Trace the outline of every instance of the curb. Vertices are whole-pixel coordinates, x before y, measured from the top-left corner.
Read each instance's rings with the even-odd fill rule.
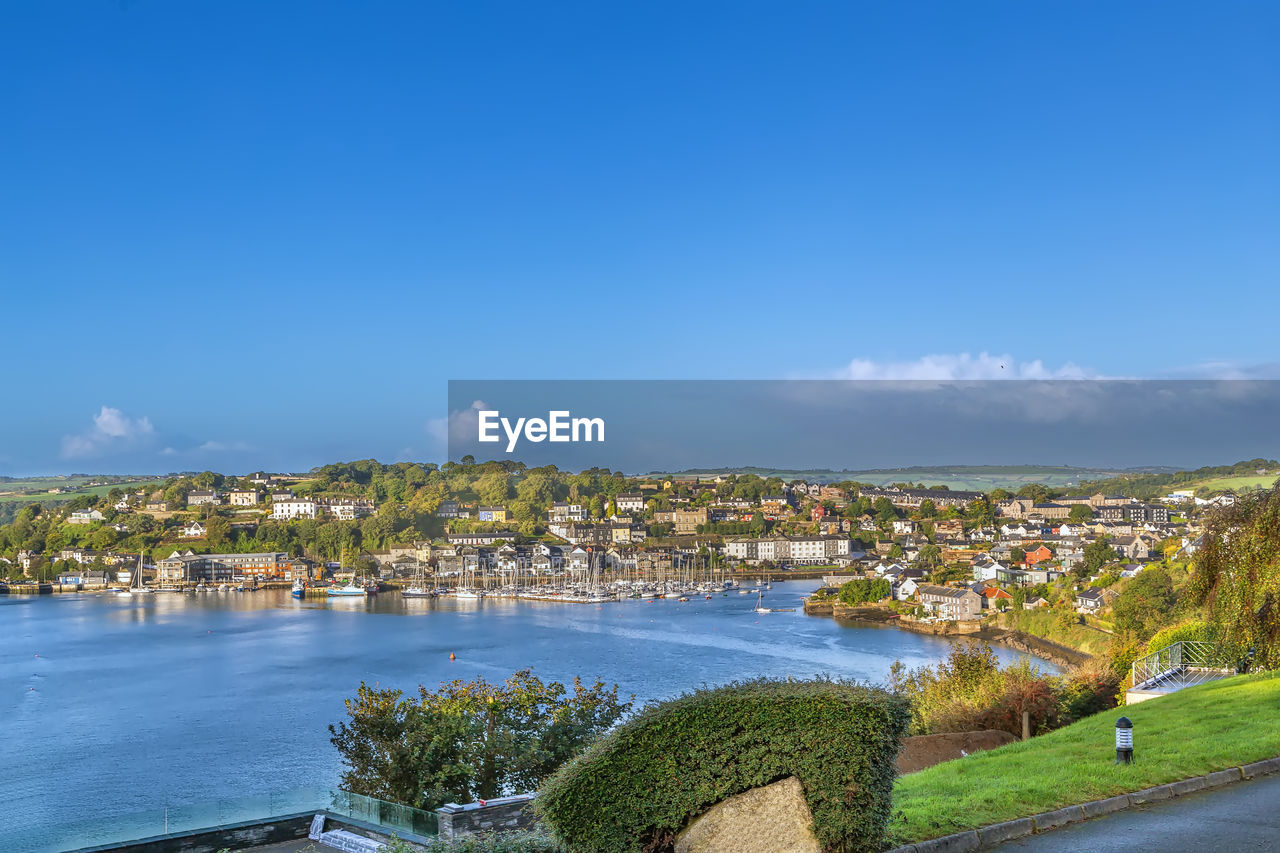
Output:
[[[991,848],[1003,843],[1141,805],[1158,802],[1280,772],[1280,756],[1133,792],[978,828],[894,848],[886,853],[967,853]]]

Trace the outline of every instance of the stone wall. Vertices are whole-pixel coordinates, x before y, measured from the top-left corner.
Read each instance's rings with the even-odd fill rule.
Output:
[[[438,836],[444,839],[460,838],[481,832],[517,830],[530,828],[534,823],[532,804],[534,796],[530,794],[488,800],[483,803],[458,804],[450,803],[436,810],[438,821]]]
[[[306,813],[276,818],[269,821],[250,822],[211,829],[204,829],[123,843],[117,843],[82,849],[77,853],[89,853],[93,851],[121,851],[125,853],[214,853],[223,849],[237,850],[297,840],[306,839],[314,813]]]

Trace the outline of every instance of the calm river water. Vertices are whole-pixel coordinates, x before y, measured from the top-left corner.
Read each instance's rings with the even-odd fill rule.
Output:
[[[642,701],[671,697],[684,689],[762,675],[806,677],[821,673],[881,682],[895,659],[913,666],[936,661],[947,654],[949,642],[889,628],[849,626],[799,613],[800,599],[817,585],[813,582],[775,583],[765,606],[798,608],[794,613],[754,614],[755,596],[732,595],[689,601],[629,601],[600,605],[502,601],[406,600],[393,593],[366,599],[294,600],[287,591],[124,597],[96,594],[0,598],[0,680],[4,698],[4,736],[0,743],[0,802],[7,804],[3,849],[22,851],[56,850],[227,820],[230,801],[279,799],[259,808],[277,813],[314,808],[303,794],[296,807],[278,792],[334,786],[340,769],[326,727],[344,716],[343,700],[363,681],[407,690],[455,678],[500,680],[519,668],[530,667],[544,680],[601,677]],[[997,650],[1004,661],[1015,653]]]

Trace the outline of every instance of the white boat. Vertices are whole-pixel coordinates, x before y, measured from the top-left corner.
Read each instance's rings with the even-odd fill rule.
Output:
[[[759,613],[769,613],[773,612],[772,609],[764,607],[762,602],[763,596],[762,590],[758,595],[757,605],[754,609],[754,612]]]
[[[365,588],[352,581],[341,587],[329,587],[326,594],[330,597],[343,597],[366,596],[367,592]]]
[[[129,586],[118,590],[118,594],[131,596],[138,594],[146,594],[152,591],[142,583],[143,567],[142,569],[143,556],[140,552],[138,565],[133,573],[131,574]]]
[[[412,582],[410,586],[402,590],[401,595],[405,598],[429,598],[435,596],[435,591],[427,587],[420,563],[416,563]]]
[[[455,598],[462,600],[479,600],[483,595],[483,593],[477,590],[464,588],[456,591]]]

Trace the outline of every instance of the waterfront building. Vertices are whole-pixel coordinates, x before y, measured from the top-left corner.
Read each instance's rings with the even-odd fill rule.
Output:
[[[226,583],[237,579],[254,577],[262,579],[293,580],[300,568],[286,552],[269,552],[238,554],[198,554],[188,550],[180,552],[176,551],[157,563],[158,575],[161,582],[185,582]]]

